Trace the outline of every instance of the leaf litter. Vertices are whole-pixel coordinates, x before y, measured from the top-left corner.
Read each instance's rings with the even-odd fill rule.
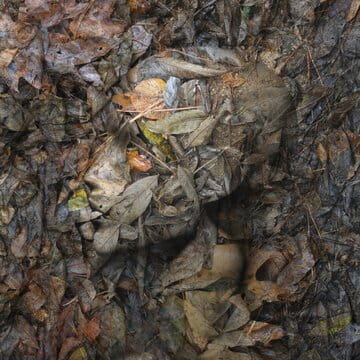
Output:
[[[350,359],[359,357],[359,295],[358,178],[359,174],[358,47],[358,1],[283,2],[265,1],[161,1],[67,0],[57,1],[0,2],[0,150],[0,306],[1,312],[0,357],[6,359],[166,359],[287,359],[291,358]]]

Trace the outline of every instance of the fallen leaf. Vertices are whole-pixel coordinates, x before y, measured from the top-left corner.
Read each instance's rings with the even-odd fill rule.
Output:
[[[358,12],[360,8],[360,0],[352,0],[350,8],[346,19],[348,22],[353,20],[357,15]]]
[[[258,343],[268,345],[271,341],[281,339],[285,334],[284,330],[279,326],[266,323],[253,321],[247,326],[244,329],[226,333],[220,335],[211,343],[217,345],[222,345],[230,347],[243,346],[247,347],[256,345]]]
[[[152,163],[143,155],[139,155],[137,150],[132,150],[134,151],[129,151],[127,154],[128,161],[130,165],[131,168],[142,172],[146,172],[152,168]]]
[[[231,305],[229,301],[230,297],[234,290],[230,288],[230,289],[214,291],[203,291],[201,290],[189,291],[185,293],[186,299],[201,312],[209,324],[213,325],[217,321],[227,312]]]
[[[190,327],[191,331],[192,338],[194,342],[201,350],[205,349],[209,341],[215,338],[219,333],[209,324],[207,320],[201,312],[187,300],[184,300],[184,309],[185,315]]]
[[[122,107],[122,111],[127,112],[133,112],[144,113],[144,117],[155,120],[163,118],[166,114],[166,111],[157,111],[165,109],[165,105],[163,97],[165,91],[166,83],[163,79],[151,78],[153,79],[143,80],[137,85],[132,92],[122,94],[114,95],[112,101]]]
[[[87,194],[84,188],[80,188],[76,190],[75,190],[73,194],[69,200],[68,201],[68,207],[70,211],[76,211],[88,206],[89,206],[89,202],[87,196]]]
[[[118,242],[120,230],[120,226],[119,222],[106,219],[100,220],[100,225],[99,229],[95,232],[94,237],[94,246],[95,250],[99,253],[109,253],[113,252],[116,248]]]
[[[212,274],[217,274],[224,278],[227,277],[235,279],[239,279],[240,276],[244,268],[244,256],[242,247],[238,244],[219,244],[214,247],[213,258],[211,270]]]
[[[112,38],[121,34],[124,32],[127,24],[123,21],[112,19],[111,16],[114,10],[115,0],[103,0],[101,1],[96,1],[89,4],[84,13],[80,15],[77,19],[69,23],[69,28],[75,38],[79,37],[84,39],[96,37],[101,37]]]
[[[245,325],[250,319],[250,312],[245,302],[240,294],[237,294],[231,297],[230,296],[229,302],[236,306],[235,307],[235,308],[231,314],[225,325],[224,330],[225,331],[227,332],[236,330]]]
[[[130,185],[119,197],[117,202],[110,211],[110,218],[118,221],[122,224],[130,224],[134,221],[140,217],[147,208],[151,201],[152,197],[152,192],[158,184],[158,174],[153,176],[149,176],[139,180]]]
[[[204,360],[260,360],[260,358],[256,357],[252,353],[250,354],[239,352],[234,352],[228,349],[226,346],[213,344],[209,344],[206,350],[206,351],[199,355],[199,359]]]
[[[5,49],[1,51],[0,52],[0,69],[3,68],[5,68],[12,62],[18,51],[17,47],[12,49]]]
[[[222,75],[221,76],[222,82],[223,80],[224,85],[229,86],[233,88],[239,87],[239,86],[243,85],[246,81],[238,72],[232,73],[229,72]]]
[[[26,249],[25,245],[27,240],[27,227],[23,225],[20,230],[19,234],[15,237],[11,244],[11,251],[15,257],[19,258],[23,258],[26,254]]]
[[[158,133],[165,135],[172,134],[181,134],[190,133],[197,129],[200,125],[205,119],[206,115],[203,111],[199,110],[187,110],[183,111],[179,111],[162,119],[155,122],[147,122],[147,128],[153,132]]]
[[[94,318],[89,321],[85,323],[82,329],[82,330],[88,339],[91,343],[95,342],[100,333],[100,322],[99,317],[95,316]]]
[[[8,205],[9,206],[0,206],[0,224],[4,225],[8,225],[11,221],[16,211],[12,206]]]
[[[87,353],[85,347],[81,346],[80,346],[70,355],[69,360],[87,360],[88,358]]]
[[[75,66],[87,64],[104,55],[111,50],[115,44],[114,40],[102,38],[92,38],[88,39],[80,39],[54,45],[50,46],[45,56],[45,60],[47,64],[48,68],[61,74],[71,73],[75,71]]]
[[[98,315],[100,319],[100,333],[97,339],[97,344],[101,346],[103,355],[109,359],[115,359],[119,357],[119,351],[124,350],[125,344],[126,335],[127,327],[126,329],[125,315],[123,310],[120,306],[113,302],[112,303],[102,308]]]
[[[127,2],[131,12],[139,14],[145,14],[149,12],[151,10],[152,6],[152,1],[150,0],[128,0]]]

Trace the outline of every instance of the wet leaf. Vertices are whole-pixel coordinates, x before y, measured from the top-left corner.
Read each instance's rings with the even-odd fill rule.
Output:
[[[142,172],[146,172],[152,168],[152,164],[144,155],[140,155],[139,156],[138,151],[134,150],[127,153],[127,157],[131,168]]]

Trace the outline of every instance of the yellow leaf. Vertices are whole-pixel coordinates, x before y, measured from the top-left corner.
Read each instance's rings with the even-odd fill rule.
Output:
[[[69,360],[87,360],[88,358],[87,353],[84,347],[82,346],[81,346],[74,351],[69,358]]]
[[[81,188],[80,188],[76,190],[75,190],[72,196],[68,201],[68,207],[70,211],[74,211],[79,210],[89,205],[88,199],[87,196],[85,189]]]

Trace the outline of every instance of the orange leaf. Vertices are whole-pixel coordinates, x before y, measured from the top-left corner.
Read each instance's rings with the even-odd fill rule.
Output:
[[[246,78],[245,80],[239,73],[226,73],[222,75],[221,76],[221,77],[225,85],[235,88],[240,86],[246,82]]]
[[[118,94],[113,96],[112,101],[123,108],[124,111],[129,110],[127,111],[133,110],[132,101],[132,97],[131,93],[126,93],[128,94]]]
[[[145,80],[142,81],[135,87],[134,92],[138,94],[140,94],[144,96],[157,97],[162,97],[165,90],[166,84],[167,83],[163,80],[158,78],[153,78]]]
[[[127,153],[127,157],[130,167],[139,171],[145,172],[151,169],[152,168],[152,164],[151,163],[145,156],[141,155],[138,154],[138,151],[134,150]]]
[[[100,332],[100,321],[98,317],[94,317],[94,318],[87,322],[83,327],[83,331],[90,342],[95,342],[96,338],[99,336]]]
[[[151,79],[143,80],[135,87],[133,91],[123,94],[118,94],[112,97],[112,101],[121,106],[123,111],[128,112],[133,112],[144,113],[144,117],[155,120],[163,118],[166,114],[166,111],[157,111],[165,109],[165,104],[163,100],[164,90],[165,92],[166,83],[163,79],[153,78]]]

